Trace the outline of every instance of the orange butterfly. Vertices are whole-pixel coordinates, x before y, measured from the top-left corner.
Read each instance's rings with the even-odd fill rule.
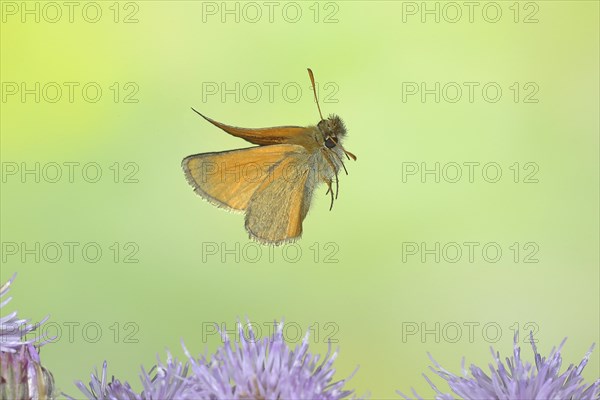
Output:
[[[345,125],[337,115],[331,115],[326,120],[322,116],[316,93],[313,73],[309,67],[308,71],[321,120],[315,127],[285,126],[253,129],[230,126],[211,119],[192,109],[210,123],[230,134],[260,146],[243,149],[192,155],[183,159],[182,166],[188,181],[196,193],[214,205],[236,212],[245,212],[245,227],[251,238],[261,243],[276,245],[297,240],[302,235],[302,223],[308,211],[314,190],[319,183],[325,182],[331,195],[330,211],[339,189],[338,173],[341,167],[347,172],[342,160],[344,156],[356,160],[356,156],[344,149],[341,142],[346,135]],[[335,178],[335,196],[332,185]]]

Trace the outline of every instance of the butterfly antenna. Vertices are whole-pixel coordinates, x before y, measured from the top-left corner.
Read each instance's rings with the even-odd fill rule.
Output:
[[[322,115],[316,92],[314,76],[312,70],[309,68],[307,68],[311,82],[314,94],[315,100],[315,101],[317,105],[321,120],[323,120],[324,119]]]

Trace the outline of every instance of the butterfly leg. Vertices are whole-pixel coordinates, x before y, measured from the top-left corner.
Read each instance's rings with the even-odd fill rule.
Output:
[[[333,152],[332,153],[340,162],[347,176],[348,174],[348,172],[344,164],[342,159],[341,159],[337,153]],[[337,173],[337,170],[336,171]]]
[[[326,195],[329,193],[331,193],[331,200],[330,211],[331,211],[333,206],[334,200],[334,196],[332,188],[332,181],[331,179],[327,180],[325,178],[325,181],[328,186],[328,192],[327,190]]]
[[[339,191],[339,182],[338,171],[337,169],[326,150],[322,149],[321,149],[323,153],[325,159],[328,163],[332,169],[335,175],[336,183],[336,188],[335,199],[337,199]],[[327,178],[323,178],[323,179],[327,181]],[[331,180],[330,179],[329,184],[331,184]],[[337,157],[337,153],[332,153],[335,154]],[[325,194],[329,193],[329,191]],[[332,191],[332,195],[333,197],[333,193]],[[331,186],[330,189],[331,191]]]

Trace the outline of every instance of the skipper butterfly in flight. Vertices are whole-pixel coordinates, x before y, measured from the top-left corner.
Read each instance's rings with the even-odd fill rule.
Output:
[[[320,117],[317,125],[305,127],[295,126],[283,126],[255,129],[235,127],[218,122],[191,108],[207,121],[231,135],[241,138],[259,146],[229,151],[197,154],[183,158],[182,165],[186,178],[196,193],[214,205],[231,211],[245,213],[245,227],[251,238],[261,243],[276,245],[297,240],[302,235],[302,223],[308,212],[314,190],[322,182],[326,183],[331,199],[330,211],[339,191],[339,173],[342,168],[348,174],[343,161],[344,157],[356,160],[356,156],[343,148],[342,142],[347,133],[344,124],[338,115],[330,115],[326,120],[322,116],[315,88],[314,75],[309,67],[308,71]]]

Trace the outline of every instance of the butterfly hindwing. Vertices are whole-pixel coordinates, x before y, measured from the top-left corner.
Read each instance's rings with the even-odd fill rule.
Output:
[[[310,171],[307,165],[308,153],[300,152],[286,158],[272,168],[271,176],[258,187],[250,200],[246,213],[245,225],[247,230],[252,237],[260,242],[271,244],[279,244],[296,240],[302,234],[302,224],[309,208],[313,188],[308,184]]]

